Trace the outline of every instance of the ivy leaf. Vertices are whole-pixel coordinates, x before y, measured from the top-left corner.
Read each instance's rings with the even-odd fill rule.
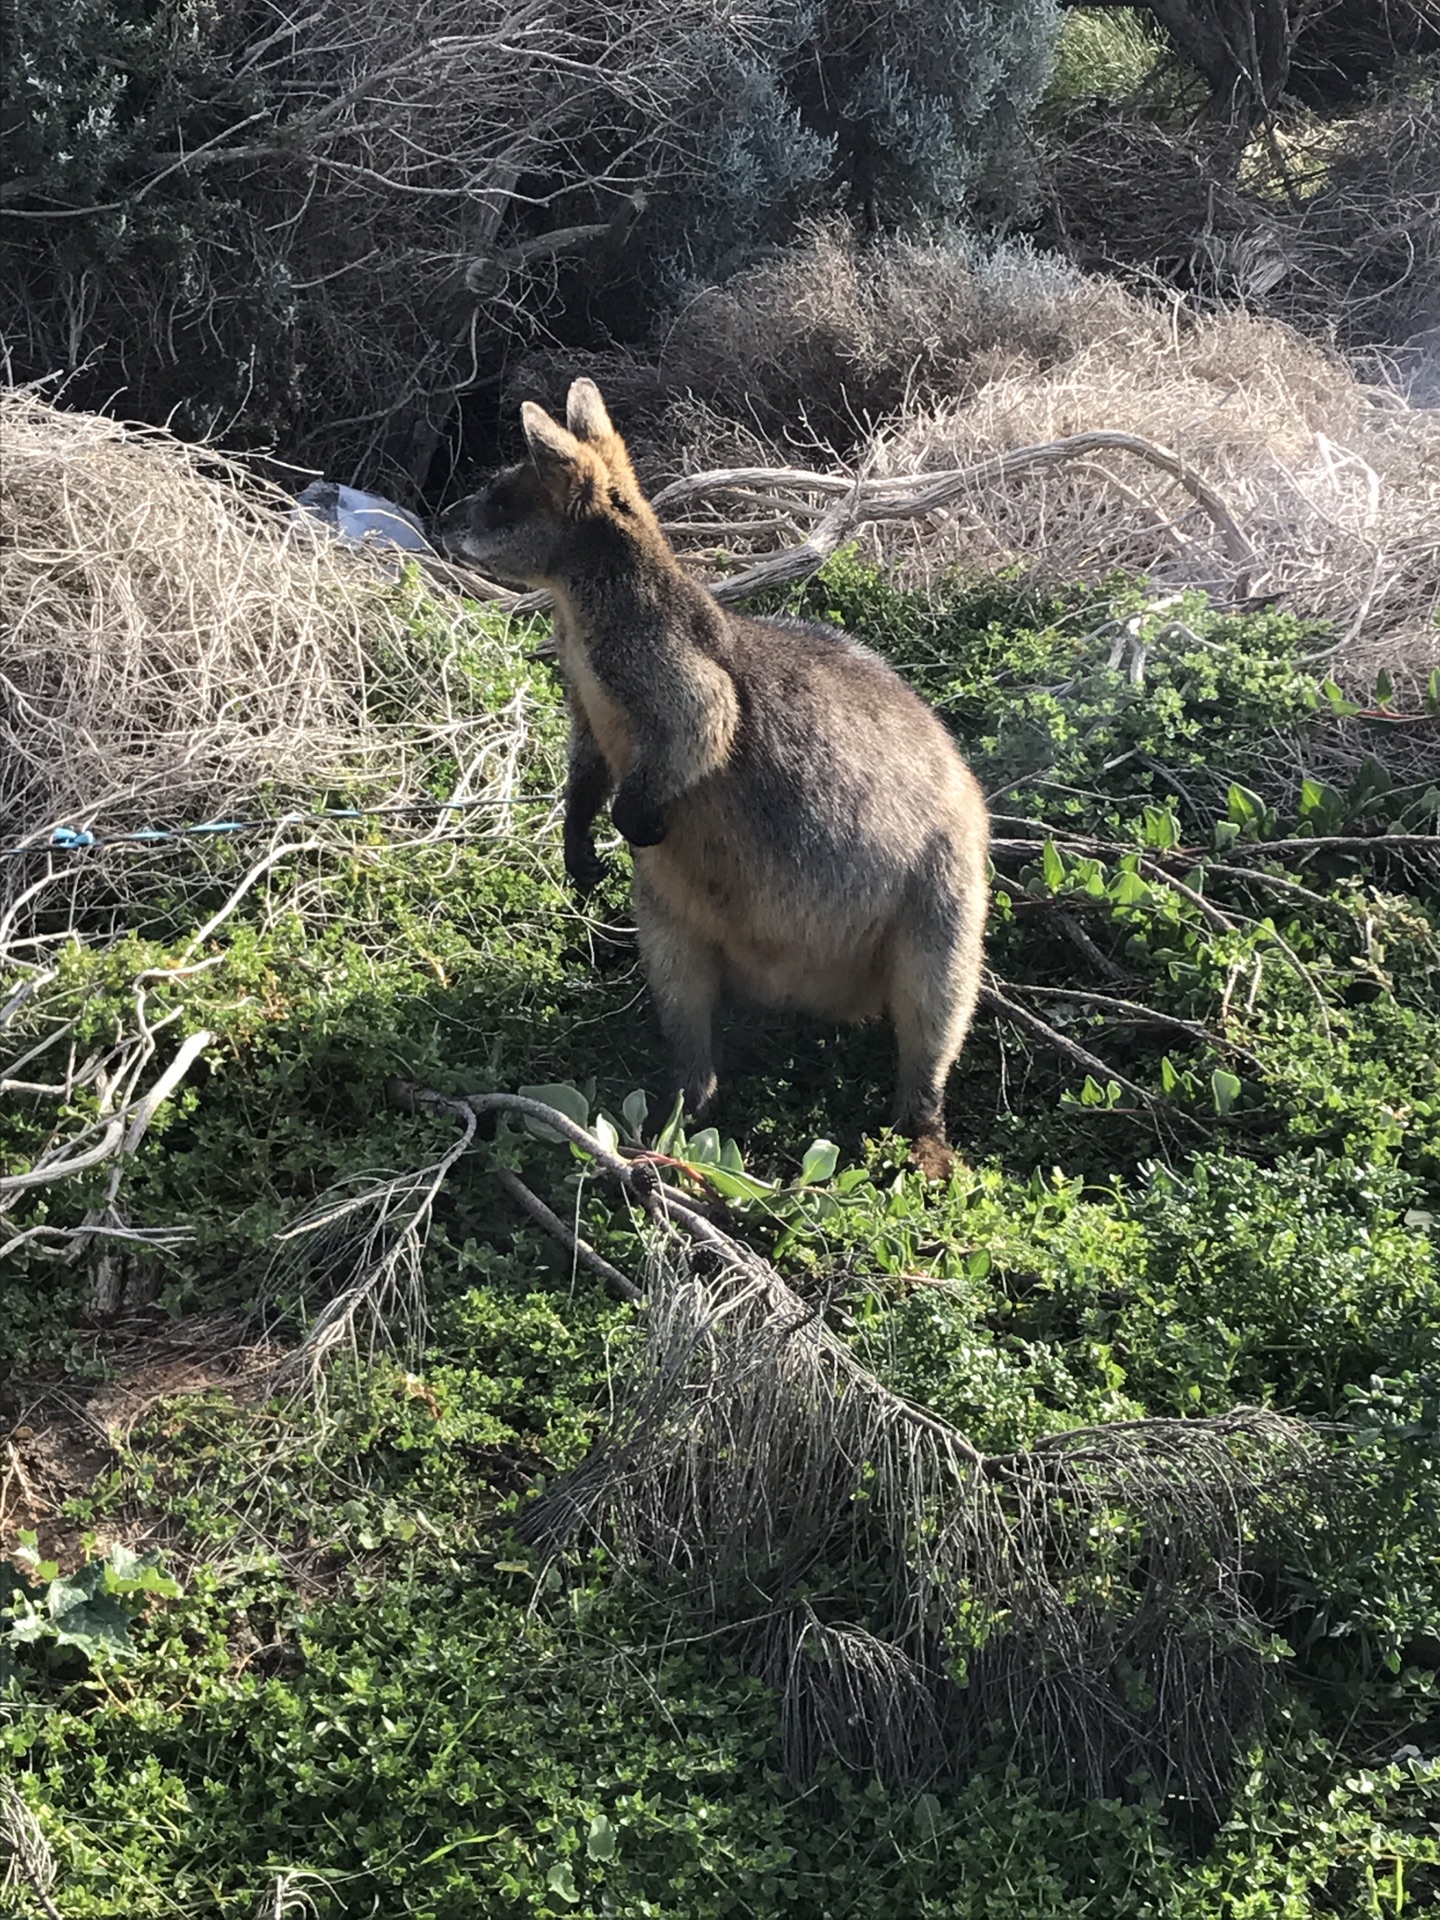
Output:
[[[550,1891],[569,1904],[577,1904],[581,1896],[575,1882],[573,1869],[569,1862],[560,1862],[550,1868],[547,1878],[547,1885]]]
[[[607,1863],[615,1858],[617,1850],[616,1828],[606,1815],[596,1815],[590,1822],[586,1844],[587,1855],[593,1860]]]

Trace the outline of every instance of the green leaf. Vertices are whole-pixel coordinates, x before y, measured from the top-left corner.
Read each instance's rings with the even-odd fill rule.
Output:
[[[1210,1078],[1216,1114],[1223,1116],[1230,1112],[1242,1089],[1242,1082],[1238,1076],[1224,1069],[1216,1069]]]
[[[1263,814],[1263,804],[1259,797],[1236,783],[1229,785],[1227,797],[1227,813],[1230,820],[1243,832],[1257,824]]]
[[[1141,905],[1149,901],[1152,893],[1148,885],[1135,871],[1123,870],[1112,879],[1109,889],[1109,896],[1114,903],[1121,906]]]
[[[551,1867],[547,1876],[547,1885],[550,1891],[569,1904],[577,1904],[581,1896],[575,1882],[573,1869],[568,1861],[562,1861]]]
[[[1145,845],[1163,851],[1178,845],[1181,835],[1179,820],[1171,809],[1145,806],[1142,824],[1142,840]]]
[[[1162,1091],[1168,1096],[1174,1094],[1180,1084],[1180,1076],[1169,1056],[1165,1055],[1161,1057],[1160,1068]]]
[[[684,1097],[682,1092],[677,1094],[670,1115],[657,1137],[655,1144],[656,1150],[663,1153],[676,1154],[683,1142]]]
[[[687,1156],[689,1160],[703,1165],[722,1164],[722,1150],[718,1130],[713,1127],[705,1127],[690,1138]]]
[[[571,1083],[549,1083],[537,1085],[525,1085],[516,1089],[521,1096],[552,1107],[579,1126],[587,1127],[589,1119],[589,1104],[584,1094]],[[525,1116],[524,1125],[536,1137],[552,1142],[562,1142],[566,1137],[538,1119]]]
[[[818,1139],[813,1142],[804,1155],[800,1177],[803,1184],[813,1184],[830,1179],[834,1173],[838,1162],[839,1149],[835,1143],[822,1139]]]
[[[113,1595],[140,1593],[170,1598],[179,1597],[182,1590],[179,1583],[162,1571],[158,1550],[137,1555],[125,1545],[115,1543],[101,1565],[103,1590]]]
[[[595,1816],[590,1822],[586,1843],[587,1854],[593,1861],[608,1862],[615,1858],[617,1850],[617,1834],[614,1825],[604,1814]]]
[[[105,1563],[95,1561],[71,1578],[51,1581],[46,1598],[54,1639],[58,1644],[72,1646],[92,1657],[104,1649],[114,1654],[131,1654],[134,1650],[130,1637],[131,1614],[119,1601],[101,1590]]]
[[[647,1094],[640,1088],[627,1095],[621,1107],[622,1119],[630,1137],[637,1142],[643,1141],[649,1103]]]
[[[1393,681],[1387,670],[1381,669],[1377,675],[1374,688],[1374,697],[1376,704],[1382,707],[1387,706],[1393,697],[1394,689]]]
[[[741,1202],[766,1200],[778,1192],[774,1186],[746,1173],[733,1171],[722,1163],[713,1163],[703,1166],[705,1180],[724,1198]]]
[[[612,1153],[617,1152],[620,1142],[618,1130],[608,1116],[602,1112],[596,1116],[592,1130],[600,1144]]]
[[[1065,864],[1063,858],[1051,840],[1046,840],[1042,852],[1042,870],[1046,884],[1053,891],[1058,891],[1063,884],[1065,876]]]

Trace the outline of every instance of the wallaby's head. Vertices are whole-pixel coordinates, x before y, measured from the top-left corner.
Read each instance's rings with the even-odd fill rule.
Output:
[[[502,582],[538,588],[562,580],[592,544],[584,538],[607,529],[633,534],[654,528],[653,516],[640,491],[624,443],[611,421],[597,387],[587,379],[578,379],[568,389],[566,424],[562,426],[537,405],[527,401],[520,411],[529,451],[529,460],[500,472],[484,489],[466,498],[440,516],[438,536],[449,552]]]

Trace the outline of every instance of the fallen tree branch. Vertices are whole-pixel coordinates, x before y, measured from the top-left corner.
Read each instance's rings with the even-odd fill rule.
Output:
[[[1176,453],[1138,435],[1101,429],[1011,450],[964,468],[878,477],[820,475],[807,470],[750,468],[712,471],[678,480],[654,495],[657,510],[716,493],[806,491],[832,496],[837,501],[800,545],[770,554],[743,571],[711,583],[711,591],[724,604],[804,579],[819,568],[845,541],[865,526],[920,518],[950,506],[978,488],[1002,482],[1019,473],[1061,465],[1106,450],[1130,453],[1178,482],[1213,523],[1236,574],[1231,584],[1232,597],[1244,598],[1260,560],[1223,497]]]
[[[0,1843],[9,1848],[11,1858],[2,1885],[16,1887],[23,1882],[29,1889],[48,1920],[63,1920],[63,1914],[50,1895],[59,1874],[55,1858],[36,1817],[11,1781],[0,1781]]]
[[[643,1292],[632,1280],[598,1254],[509,1168],[496,1168],[493,1175],[504,1191],[577,1261],[598,1274],[616,1297],[637,1305],[644,1300]]]
[[[1081,987],[1049,988],[1027,982],[1007,981],[1006,985],[1010,993],[1026,994],[1048,999],[1077,1001],[1129,1015],[1133,1021],[1175,1032],[1241,1058],[1258,1067],[1260,1063],[1254,1054],[1229,1039],[1215,1033],[1201,1023],[1162,1013],[1133,1000]]]
[[[82,1152],[55,1158],[43,1157],[32,1168],[23,1173],[0,1177],[0,1194],[18,1192],[45,1185],[95,1167],[118,1151],[123,1158],[134,1154],[158,1108],[171,1096],[196,1060],[216,1036],[204,1028],[187,1037],[172,1061],[145,1095],[89,1127],[75,1139],[79,1140],[103,1125],[102,1137],[94,1146]]]
[[[793,495],[817,494],[834,500],[802,543],[769,553],[744,570],[708,581],[710,592],[725,606],[811,577],[849,539],[866,526],[917,519],[950,506],[978,488],[1007,480],[1018,473],[1058,466],[1106,450],[1129,453],[1177,481],[1214,524],[1236,573],[1231,585],[1232,598],[1244,599],[1260,559],[1224,498],[1178,454],[1139,435],[1101,429],[1011,450],[964,468],[883,476],[846,475],[791,468],[744,468],[712,470],[680,479],[655,492],[651,505],[662,511],[713,494],[753,498],[773,516],[751,530],[772,532],[780,524],[773,517],[776,504],[813,511]],[[506,600],[514,611],[548,606],[544,597],[511,595],[477,575],[468,575],[480,582],[482,598]],[[714,537],[746,531],[745,522],[716,521]],[[674,525],[689,537],[704,536],[704,524],[685,518]]]
[[[888,1387],[818,1306],[800,1297],[774,1266],[665,1186],[652,1159],[629,1160],[546,1102],[510,1093],[448,1095],[396,1079],[385,1086],[391,1105],[458,1121],[462,1136],[441,1160],[408,1179],[428,1207],[445,1172],[473,1142],[479,1114],[497,1111],[536,1121],[587,1156],[652,1223],[646,1252],[645,1349],[618,1383],[610,1429],[582,1463],[524,1511],[520,1532],[545,1554],[558,1557],[603,1538],[623,1564],[680,1580],[677,1598],[734,1637],[746,1662],[781,1688],[782,1755],[792,1777],[807,1778],[828,1754],[902,1782],[934,1777],[1006,1728],[1031,1760],[1084,1794],[1104,1791],[1115,1767],[1144,1765],[1164,1790],[1216,1805],[1239,1743],[1254,1730],[1266,1673],[1243,1577],[1255,1554],[1324,1526],[1344,1473],[1313,1431],[1266,1410],[1241,1408],[1216,1419],[1129,1421],[1048,1435],[1030,1449],[987,1456],[954,1425]],[[527,1184],[510,1174],[499,1184],[574,1257],[593,1253]],[[291,1230],[290,1239],[374,1205],[375,1195],[349,1196]],[[818,1566],[827,1570],[823,1608],[807,1594]],[[611,1282],[628,1278],[596,1256],[587,1262]],[[403,1175],[378,1190],[387,1208]]]

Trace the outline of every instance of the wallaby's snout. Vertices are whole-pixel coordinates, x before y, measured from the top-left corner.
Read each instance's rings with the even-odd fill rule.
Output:
[[[435,524],[435,534],[445,553],[472,566],[503,583],[524,588],[538,584],[553,561],[557,531],[547,511],[547,504],[526,468],[520,467],[498,472],[476,491],[442,512]]]

